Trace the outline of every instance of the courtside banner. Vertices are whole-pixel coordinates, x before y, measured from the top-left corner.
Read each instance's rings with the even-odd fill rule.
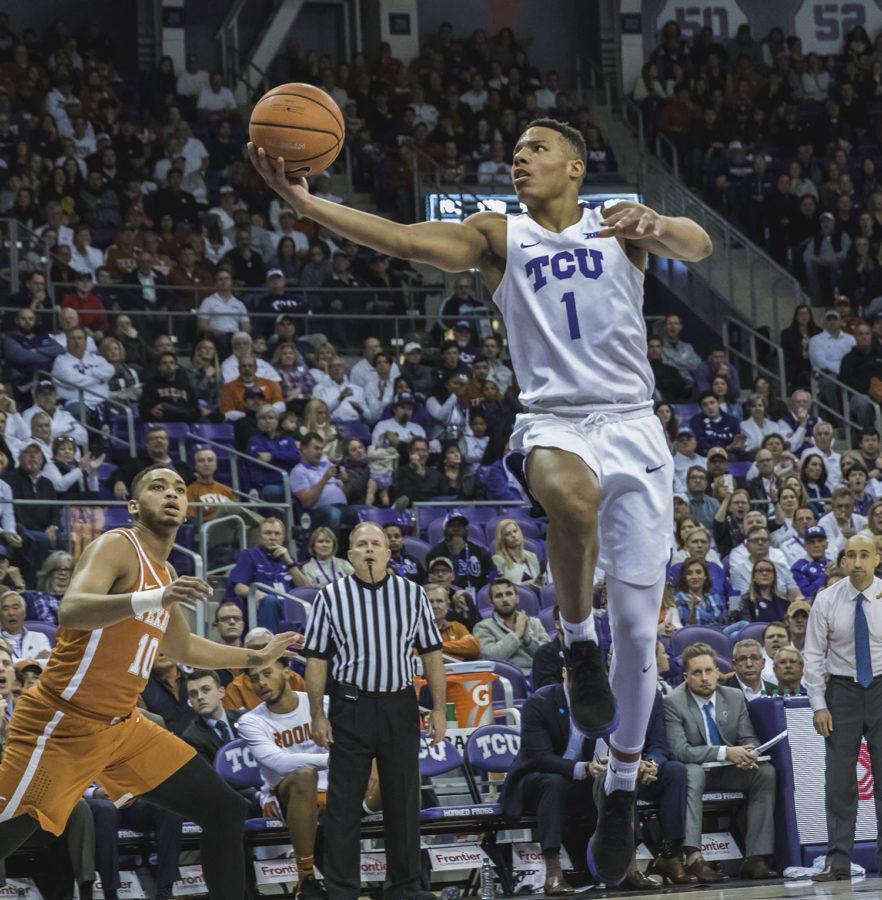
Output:
[[[173,884],[173,896],[183,896],[197,894],[208,894],[207,886],[200,865],[179,866],[181,878]]]
[[[717,861],[741,859],[743,855],[731,833],[725,832],[721,833],[703,833],[701,852],[706,861]]]
[[[20,879],[7,879],[5,886],[0,887],[0,898],[17,898],[17,900],[43,900],[43,896],[31,879],[24,878]]]
[[[526,871],[545,870],[545,861],[538,842],[514,842],[512,846],[512,865],[513,871]],[[564,870],[572,869],[571,861],[563,847],[560,851],[560,864]]]
[[[296,861],[292,859],[281,858],[272,860],[258,861],[253,862],[256,882],[262,884],[295,883],[299,880]]]
[[[361,878],[362,882],[374,882],[381,883],[385,881],[387,868],[386,855],[384,851],[372,851],[370,852],[362,852],[361,857]]]
[[[487,855],[477,843],[466,843],[453,846],[428,848],[428,852],[431,863],[432,869],[436,871],[453,871],[480,868]]]

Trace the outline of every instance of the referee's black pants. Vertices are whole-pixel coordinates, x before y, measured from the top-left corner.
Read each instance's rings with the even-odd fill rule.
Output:
[[[405,900],[420,891],[420,846],[419,823],[420,797],[419,760],[420,723],[415,689],[411,686],[397,693],[361,694],[356,702],[340,699],[332,690],[329,713],[333,736],[330,752],[327,804],[323,819],[325,855],[324,873],[329,897],[335,900],[357,900],[360,894],[360,831],[363,798],[368,784],[372,760],[376,758],[381,790],[387,872],[384,894],[385,900]]]

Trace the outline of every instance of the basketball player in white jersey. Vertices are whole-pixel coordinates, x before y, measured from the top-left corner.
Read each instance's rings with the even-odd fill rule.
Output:
[[[610,885],[622,881],[632,854],[637,770],[656,687],[655,648],[657,619],[671,545],[673,461],[657,418],[652,414],[653,377],[646,356],[646,331],[642,316],[644,271],[648,254],[696,262],[713,251],[707,232],[690,219],[665,217],[639,203],[622,201],[602,207],[578,203],[579,188],[585,173],[585,143],[579,131],[553,119],[538,119],[520,137],[513,153],[512,180],[526,214],[475,213],[464,221],[400,224],[311,196],[305,179],[286,180],[283,159],[273,160],[249,143],[251,160],[269,186],[300,214],[351,240],[390,255],[458,273],[477,267],[504,319],[521,402],[529,411],[518,416],[510,446],[524,461],[529,490],[549,516],[548,554],[555,581],[570,677],[571,712],[577,727],[588,737],[609,736],[610,762],[605,782],[597,782],[598,825],[588,850],[592,874]],[[592,618],[593,574],[599,555],[607,580],[609,615],[616,652],[611,673],[611,694]]]

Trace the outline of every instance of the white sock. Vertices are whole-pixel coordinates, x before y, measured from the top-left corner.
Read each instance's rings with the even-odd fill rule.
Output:
[[[617,790],[631,791],[635,790],[640,759],[630,762],[622,761],[610,754],[608,767],[605,778],[604,788],[607,795]]]
[[[573,642],[580,641],[593,641],[597,644],[597,637],[593,614],[589,613],[588,617],[580,622],[576,623],[567,622],[561,615],[560,623],[564,636],[564,646],[569,647]]]

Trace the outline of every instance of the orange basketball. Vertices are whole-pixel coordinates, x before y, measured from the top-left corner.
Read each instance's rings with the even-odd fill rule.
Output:
[[[284,157],[286,175],[304,177],[320,173],[332,164],[342,149],[345,132],[343,116],[336,102],[320,88],[305,83],[288,83],[276,87],[264,94],[252,110],[249,125],[249,137],[256,147],[263,147],[267,155],[273,158]]]

